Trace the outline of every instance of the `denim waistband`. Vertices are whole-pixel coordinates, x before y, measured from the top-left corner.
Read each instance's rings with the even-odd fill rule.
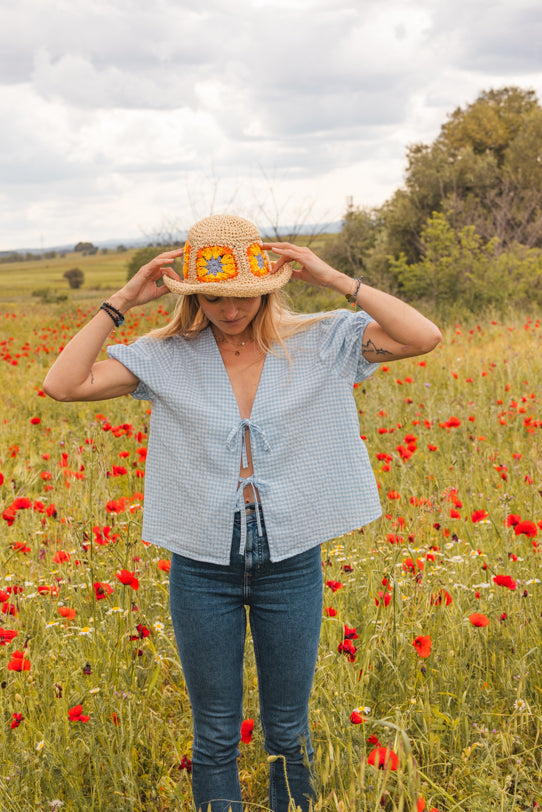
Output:
[[[244,503],[244,511],[246,516],[254,515],[258,511],[262,514],[262,508],[261,503],[256,504],[254,502],[250,503]],[[241,511],[237,511],[237,514],[240,515]]]

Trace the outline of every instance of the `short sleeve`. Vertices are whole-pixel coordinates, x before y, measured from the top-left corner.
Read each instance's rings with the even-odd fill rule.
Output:
[[[344,310],[340,310],[328,318],[322,320],[319,325],[319,355],[322,362],[334,368],[338,374],[354,383],[363,381],[372,375],[378,367],[378,363],[371,363],[364,358],[362,352],[363,337],[366,327],[374,320],[364,311],[351,312]]]
[[[157,380],[161,366],[154,351],[154,342],[143,338],[130,345],[126,345],[121,343],[108,346],[107,351],[109,357],[119,361],[139,379],[139,384],[130,395],[135,398],[141,400],[153,400],[155,396],[153,386]]]

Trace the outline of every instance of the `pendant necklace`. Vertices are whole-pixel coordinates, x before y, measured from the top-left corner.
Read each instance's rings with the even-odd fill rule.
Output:
[[[234,343],[228,341],[225,337],[220,336],[217,340],[219,344],[227,345],[229,344],[232,348],[235,356],[240,356],[240,347],[246,346],[247,340],[242,341],[237,344],[232,344]]]

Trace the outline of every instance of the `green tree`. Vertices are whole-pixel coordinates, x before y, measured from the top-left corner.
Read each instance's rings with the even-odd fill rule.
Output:
[[[542,304],[542,250],[529,248],[517,244],[502,252],[497,236],[486,242],[471,225],[456,231],[441,213],[434,213],[422,233],[423,258],[418,263],[409,263],[404,253],[391,261],[391,268],[396,275],[403,296],[409,300],[424,301],[434,313],[448,314],[453,310],[467,310],[474,313],[492,307],[503,311],[512,304]]]
[[[84,273],[80,268],[75,267],[64,272],[63,277],[68,281],[70,288],[74,289],[78,289],[83,285],[84,281]]]
[[[169,250],[173,250],[173,247],[162,245],[158,246],[154,245],[139,248],[132,256],[126,264],[127,272],[127,280],[131,279],[140,268],[161,253]]]
[[[471,224],[486,241],[498,236],[501,252],[517,242],[528,247],[542,246],[542,110],[533,91],[507,87],[502,89],[483,92],[474,103],[454,111],[442,127],[439,135],[432,145],[414,144],[408,148],[405,187],[397,191],[383,209],[389,253],[395,256],[403,253],[410,263],[421,258],[422,244],[421,235],[427,221],[433,212],[442,212],[456,230]]]
[[[368,256],[374,247],[379,226],[379,216],[377,210],[357,208],[349,201],[347,207],[340,234],[330,241],[326,254],[329,261],[344,272],[354,277],[367,273]]]
[[[98,248],[89,242],[78,242],[74,248],[74,252],[79,252],[85,255],[92,255],[97,254]]]

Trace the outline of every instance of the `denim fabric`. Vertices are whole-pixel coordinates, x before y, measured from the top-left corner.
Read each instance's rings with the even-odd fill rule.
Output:
[[[269,804],[273,812],[287,812],[291,798],[305,812],[315,795],[312,762],[313,751],[309,734],[308,705],[315,670],[322,614],[322,572],[319,546],[274,564],[270,560],[263,516],[261,523],[263,534],[259,537],[255,514],[248,515],[245,554],[239,555],[241,521],[236,514],[229,566],[216,565],[173,554],[170,576],[171,614],[182,666],[192,706],[194,729],[193,756],[193,794],[196,808],[205,812],[241,812],[242,806],[237,761],[243,710],[243,661],[247,623],[246,606],[253,640],[258,676],[261,721],[267,753],[279,757],[270,764]]]

